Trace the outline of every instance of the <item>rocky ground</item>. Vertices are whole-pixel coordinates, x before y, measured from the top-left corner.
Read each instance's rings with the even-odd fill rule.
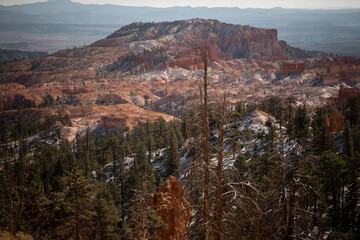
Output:
[[[333,84],[324,87],[316,73],[310,71],[286,75],[280,74],[282,65],[285,60],[294,62],[296,58],[307,56],[307,52],[293,48],[283,42],[277,40],[277,31],[222,23],[215,20],[199,20],[156,23],[136,23],[123,27],[105,39],[100,40],[89,46],[59,51],[45,57],[9,62],[0,66],[0,116],[7,117],[15,116],[17,109],[26,109],[21,111],[30,119],[41,119],[47,114],[68,114],[75,126],[79,128],[99,124],[102,116],[110,116],[116,118],[130,118],[132,127],[148,119],[152,121],[161,116],[168,120],[172,119],[170,115],[160,114],[155,111],[164,111],[177,115],[183,110],[192,109],[199,107],[200,83],[203,77],[203,48],[207,43],[209,66],[209,93],[211,103],[216,104],[225,97],[229,105],[239,101],[255,102],[270,96],[295,97],[298,105],[305,102],[313,107],[325,104],[328,97],[337,97],[340,84]],[[327,56],[307,59],[307,63],[330,60]]]

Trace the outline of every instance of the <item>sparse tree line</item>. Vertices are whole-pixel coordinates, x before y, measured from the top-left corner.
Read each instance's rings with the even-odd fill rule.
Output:
[[[14,234],[14,239],[122,239],[154,239],[155,233],[166,229],[166,225],[147,204],[148,198],[168,175],[173,175],[182,180],[185,191],[185,198],[190,202],[193,214],[187,233],[187,239],[356,239],[360,237],[359,206],[359,161],[360,157],[359,98],[352,98],[339,108],[345,117],[344,130],[340,133],[331,133],[325,117],[329,110],[320,108],[311,117],[306,106],[295,107],[291,98],[283,101],[278,98],[270,98],[259,104],[237,103],[233,111],[224,104],[216,108],[208,107],[206,115],[203,108],[200,112],[183,114],[181,121],[167,123],[162,118],[153,123],[149,122],[143,124],[126,134],[110,132],[94,136],[89,130],[82,134],[78,134],[72,144],[61,138],[53,145],[41,141],[29,146],[25,141],[28,137],[50,129],[60,120],[48,118],[43,124],[25,122],[19,118],[16,122],[0,121],[1,143],[17,142],[16,147],[6,144],[1,144],[0,189],[0,228],[4,239]],[[262,148],[242,153],[241,137],[252,138],[256,136],[238,130],[237,122],[256,108],[260,109],[274,116],[275,120],[269,120],[266,124],[267,131],[256,137],[263,142]],[[282,145],[286,141],[291,142],[294,148],[287,151]],[[164,168],[153,170],[153,162],[161,163]],[[207,140],[208,163],[203,159]],[[180,158],[187,159],[184,165],[180,165]],[[229,165],[229,159],[236,157],[234,163]],[[204,132],[206,124],[209,130]],[[204,183],[207,191],[204,195]]]
[[[2,142],[16,141],[17,149],[8,144],[1,144],[0,196],[0,228],[5,237],[12,235],[27,236],[34,239],[130,239],[136,235],[140,239],[143,233],[148,236],[167,227],[152,209],[147,206],[147,199],[156,189],[166,176],[173,174],[179,168],[179,148],[183,140],[179,122],[167,123],[162,119],[154,123],[148,122],[137,128],[127,135],[108,132],[104,135],[93,136],[89,129],[82,135],[78,134],[72,143],[60,138],[56,145],[43,142],[36,142],[31,146],[25,141],[27,137],[38,133],[38,131],[31,132],[36,123],[29,123],[19,120],[13,123],[8,122],[2,118],[1,123],[2,136],[8,136]],[[161,161],[167,167],[161,171],[155,174],[150,162],[165,156]],[[50,119],[43,123],[36,125],[38,129],[48,130],[50,125],[54,126],[56,120]],[[159,149],[167,153],[159,157]],[[18,128],[17,134],[10,134]]]

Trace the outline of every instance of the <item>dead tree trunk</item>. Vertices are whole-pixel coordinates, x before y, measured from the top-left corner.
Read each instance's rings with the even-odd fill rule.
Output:
[[[216,200],[215,213],[214,232],[213,234],[214,240],[220,240],[221,238],[221,233],[222,211],[222,197],[223,191],[222,172],[223,160],[224,142],[225,128],[224,130],[225,120],[225,94],[224,96],[224,102],[222,108],[222,112],[220,118],[221,118],[220,125],[220,137],[218,155],[218,159],[216,171],[216,177],[217,181],[216,186]]]
[[[204,180],[203,184],[204,192],[204,239],[209,239],[210,235],[209,200],[209,187],[210,183],[209,178],[209,135],[208,114],[208,94],[207,89],[208,85],[207,76],[207,45],[206,43],[204,53],[204,91],[203,114],[202,124],[203,132],[203,158]]]

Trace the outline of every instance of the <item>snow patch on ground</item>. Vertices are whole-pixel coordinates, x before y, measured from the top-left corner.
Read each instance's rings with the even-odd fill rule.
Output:
[[[153,49],[159,49],[163,47],[163,46],[159,41],[155,40],[147,40],[145,41],[141,41],[126,43],[124,47],[132,50],[141,51],[150,51]]]

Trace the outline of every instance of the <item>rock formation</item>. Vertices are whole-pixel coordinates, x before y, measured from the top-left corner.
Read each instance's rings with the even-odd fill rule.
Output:
[[[199,105],[199,89],[197,80],[202,78],[203,52],[207,40],[211,89],[208,96],[215,101],[222,99],[226,90],[228,105],[233,104],[237,101],[257,101],[264,97],[277,95],[283,97],[294,96],[298,102],[303,102],[305,95],[308,104],[323,105],[328,97],[334,97],[335,90],[329,88],[325,90],[316,82],[316,73],[328,73],[328,67],[331,74],[338,74],[343,71],[342,77],[354,79],[359,68],[357,59],[352,57],[334,58],[312,58],[293,61],[289,58],[305,56],[306,52],[292,47],[277,39],[277,31],[273,29],[263,29],[223,23],[215,20],[197,19],[182,21],[155,23],[136,23],[125,26],[108,37],[89,46],[73,49],[62,50],[44,57],[11,62],[0,65],[0,116],[14,116],[13,110],[24,108],[33,109],[27,114],[35,119],[42,118],[44,113],[54,113],[60,111],[69,115],[74,125],[79,128],[99,124],[122,129],[121,119],[129,119],[129,126],[134,127],[140,122],[148,120],[152,121],[160,116],[167,120],[172,120],[171,116],[157,113],[151,110],[179,113],[185,109],[196,109]],[[293,73],[303,71],[302,76],[278,76],[281,66]],[[114,126],[109,119],[101,121],[103,116],[114,120]],[[301,63],[306,65],[305,72]]]
[[[126,26],[116,31],[105,39],[96,42],[91,45],[94,47],[116,47],[127,46],[135,50],[149,51],[153,51],[157,52],[172,48],[177,51],[175,55],[169,52],[172,56],[181,58],[188,57],[169,65],[179,64],[178,66],[190,69],[190,66],[197,65],[199,56],[201,58],[201,51],[204,47],[205,39],[208,39],[208,54],[210,61],[227,60],[234,58],[261,57],[261,56],[276,57],[293,57],[299,50],[292,48],[283,41],[279,43],[277,36],[278,33],[276,29],[264,29],[247,26],[228,24],[213,20],[196,19],[183,21],[152,23],[134,23]],[[147,63],[153,60],[146,57]],[[161,54],[156,54],[158,58],[162,56]],[[130,43],[135,41],[136,44]]]
[[[159,233],[156,239],[167,240],[180,240],[184,239],[185,233],[190,221],[191,214],[191,210],[188,208],[189,204],[183,195],[183,190],[180,182],[175,179],[177,178],[170,176],[161,186],[156,193],[149,197],[149,204],[157,213],[157,215],[161,217],[163,222],[167,224],[167,228],[163,232]]]
[[[353,97],[360,96],[360,89],[350,88],[348,88],[346,89],[341,86],[339,90],[339,101],[342,102],[346,101],[348,98]]]
[[[328,127],[331,132],[340,132],[343,130],[343,126],[344,118],[340,111],[335,110],[330,114],[325,116],[325,120]]]
[[[283,74],[289,74],[302,73],[304,72],[306,67],[304,63],[283,63],[283,65],[281,69],[280,68],[280,73]]]
[[[338,107],[340,103],[341,104],[346,104],[349,98],[351,97],[355,97],[360,96],[360,89],[356,88],[345,88],[342,86],[340,86],[338,97],[333,97],[327,98],[326,107],[332,108],[334,109]]]

